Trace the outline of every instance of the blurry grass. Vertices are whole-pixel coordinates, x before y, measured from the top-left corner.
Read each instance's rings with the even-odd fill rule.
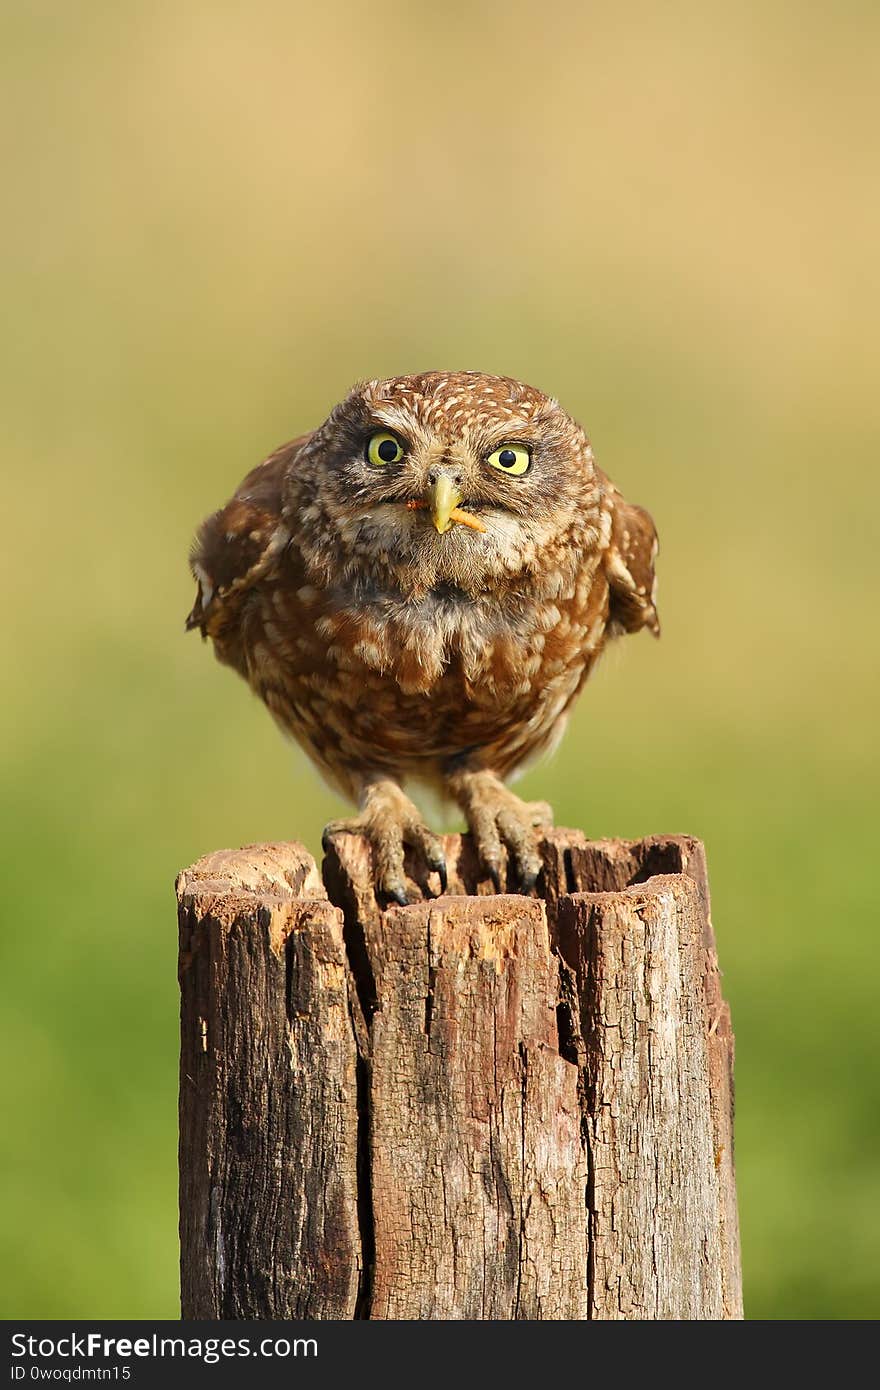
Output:
[[[300,838],[317,852],[321,824],[340,808],[241,685],[181,628],[191,595],[184,559],[193,527],[275,443],[318,421],[354,378],[439,365],[507,371],[555,392],[590,428],[601,463],[660,524],[663,640],[621,643],[586,693],[559,756],[524,779],[525,792],[553,800],[559,820],[600,835],[689,830],[708,842],[716,929],[737,1035],[737,1153],[748,1314],[757,1317],[870,1317],[878,1312],[880,1204],[876,1046],[876,565],[880,412],[869,388],[876,358],[878,190],[868,182],[875,12],[853,3],[825,13],[794,7],[635,6],[598,16],[575,4],[546,7],[475,5],[437,16],[429,5],[279,7],[54,5],[49,1],[0,16],[9,181],[2,360],[6,522],[0,556],[7,607],[0,851],[5,859],[0,1021],[6,1117],[0,1140],[4,1199],[0,1310],[7,1316],[172,1317],[176,1310],[176,1018],[174,873],[207,849],[267,838]],[[530,63],[527,102],[504,79]]]

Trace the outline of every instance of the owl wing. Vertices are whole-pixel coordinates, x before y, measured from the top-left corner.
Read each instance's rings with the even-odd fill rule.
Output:
[[[282,523],[282,488],[286,470],[311,436],[306,435],[282,446],[248,474],[228,504],[206,519],[198,531],[190,553],[190,564],[198,589],[194,605],[186,620],[187,631],[198,627],[203,636],[210,636],[221,643],[236,630],[244,596],[269,569],[288,542],[289,535]]]
[[[628,503],[609,481],[606,494],[611,504],[611,529],[609,543],[603,558],[604,569],[609,586],[610,600],[608,625],[611,635],[635,632],[646,626],[656,638],[661,634],[656,604],[656,580],[654,564],[658,551],[658,536],[653,520],[647,511],[636,505]]]

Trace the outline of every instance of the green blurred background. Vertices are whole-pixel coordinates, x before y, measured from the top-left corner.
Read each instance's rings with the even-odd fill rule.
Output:
[[[193,595],[185,560],[193,528],[274,445],[318,422],[355,378],[438,367],[509,372],[553,392],[590,430],[601,464],[659,523],[663,639],[621,642],[584,695],[561,754],[526,778],[524,793],[554,801],[558,820],[598,835],[691,831],[708,842],[717,934],[737,1035],[737,1154],[748,1316],[766,1318],[868,1317],[878,1314],[880,1195],[876,1080],[877,786],[878,238],[877,107],[880,10],[872,4],[462,4],[102,3],[4,0],[0,17],[4,161],[3,507],[2,856],[3,1241],[0,1306],[5,1317],[173,1317],[177,1313],[175,872],[206,850],[268,838],[300,838],[317,852],[322,823],[343,810],[240,683],[182,625]]]

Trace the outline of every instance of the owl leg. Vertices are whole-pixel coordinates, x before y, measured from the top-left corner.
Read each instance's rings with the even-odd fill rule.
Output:
[[[553,811],[546,802],[526,803],[514,795],[495,774],[487,770],[472,770],[456,768],[447,775],[446,786],[463,811],[473,838],[481,866],[493,883],[497,892],[501,892],[502,845],[507,849],[511,866],[508,877],[521,893],[531,893],[542,867],[534,831],[537,826],[553,824]]]
[[[447,869],[442,843],[424,824],[417,808],[395,781],[382,778],[365,783],[360,798],[360,815],[355,818],[332,822],[324,829],[323,840],[325,851],[335,834],[344,832],[364,835],[371,847],[376,888],[382,896],[406,906],[408,901],[404,863],[404,846],[409,846],[421,854],[428,869],[438,874],[441,892],[445,892],[447,885]]]

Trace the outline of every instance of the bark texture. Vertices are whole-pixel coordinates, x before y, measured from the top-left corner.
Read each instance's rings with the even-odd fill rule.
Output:
[[[298,845],[273,845],[208,856],[178,879],[182,1005],[180,1099],[180,1221],[183,1314],[187,1318],[353,1318],[362,1266],[358,1208],[357,1054],[349,1020],[346,962],[339,912],[327,901],[312,859]]]
[[[556,830],[544,840],[540,899],[496,894],[480,879],[468,837],[446,837],[450,892],[442,898],[381,910],[372,891],[368,848],[358,837],[339,835],[324,862],[323,881],[302,846],[272,845],[210,855],[178,878],[182,1012],[180,1120],[182,1309],[184,1318],[567,1319],[742,1317],[732,1139],[732,1031],[720,990],[702,845],[686,837],[588,842],[579,832]]]

